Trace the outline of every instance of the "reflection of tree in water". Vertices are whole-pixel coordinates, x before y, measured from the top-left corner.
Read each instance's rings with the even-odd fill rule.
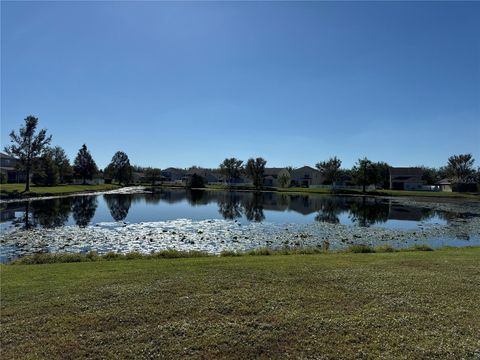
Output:
[[[340,221],[338,215],[343,212],[342,206],[336,198],[326,198],[322,200],[318,213],[315,217],[315,220],[319,222],[325,222],[333,224],[338,224]]]
[[[225,218],[223,219],[232,220],[238,218],[242,216],[242,208],[240,204],[240,198],[237,194],[233,193],[225,193],[222,197],[218,198],[219,213]]]
[[[26,202],[24,207],[22,216],[13,220],[12,223],[16,225],[21,225],[21,229],[28,229],[39,226],[39,225],[46,228],[50,228],[62,226],[67,222],[71,209],[71,198],[56,198],[58,199],[42,200],[40,201]]]
[[[123,221],[127,217],[132,201],[132,194],[124,194],[120,195],[114,194],[104,194],[104,199],[110,211],[111,217],[116,221]]]
[[[156,205],[156,204],[160,203],[161,200],[163,196],[164,196],[162,191],[153,190],[151,193],[143,194],[144,196],[145,203],[148,204]]]
[[[97,201],[96,196],[79,196],[74,198],[72,207],[73,217],[77,225],[81,227],[86,227],[94,216],[98,205]]]
[[[33,219],[33,216],[31,210],[31,205],[29,201],[27,201],[22,216],[14,219],[11,224],[17,225],[21,225],[20,228],[23,229],[27,230],[35,226]]]
[[[205,196],[205,191],[201,190],[187,190],[186,193],[188,202],[192,205],[205,205],[209,203],[209,201],[208,196]]]
[[[376,223],[382,223],[387,221],[389,217],[389,204],[381,200],[375,199],[367,199],[366,197],[362,197],[360,202],[358,199],[354,199],[350,204],[350,219],[354,222],[359,224],[360,226],[367,227]]]
[[[265,216],[263,210],[263,204],[262,193],[253,193],[253,196],[246,200],[244,205],[246,218],[250,221],[260,222],[264,220]]]
[[[65,198],[60,198],[43,201],[37,201],[32,203],[33,220],[36,225],[40,225],[47,228],[58,227],[65,225],[68,220],[71,211],[72,199],[70,196]]]

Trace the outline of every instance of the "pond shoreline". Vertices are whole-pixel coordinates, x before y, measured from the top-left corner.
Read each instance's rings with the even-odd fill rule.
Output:
[[[291,194],[274,192],[250,193],[246,192],[190,191],[182,189],[148,192],[142,187],[126,187],[101,193],[37,198],[31,202],[8,203],[2,211],[2,219],[12,219],[3,224],[0,236],[1,262],[36,253],[85,253],[93,251],[103,254],[110,252],[119,253],[139,252],[145,254],[166,250],[183,251],[195,251],[219,254],[226,251],[245,252],[261,248],[281,249],[286,247],[323,248],[327,242],[330,250],[341,250],[356,244],[364,244],[372,247],[389,246],[399,249],[424,244],[431,247],[480,245],[480,207],[477,201],[453,199],[432,199],[405,197],[370,197],[350,195],[308,194]]]

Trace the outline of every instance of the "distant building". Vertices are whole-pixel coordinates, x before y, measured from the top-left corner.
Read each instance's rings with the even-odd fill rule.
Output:
[[[7,183],[22,183],[26,181],[26,177],[25,172],[19,169],[19,160],[11,156],[4,153],[0,152],[0,172],[5,175]]]
[[[185,178],[187,171],[183,169],[171,167],[161,171],[161,177],[164,182],[173,184],[177,183],[178,184],[182,184]]]
[[[424,190],[423,182],[422,178],[423,172],[421,168],[413,167],[392,167],[389,169],[390,189],[399,190]]]
[[[304,166],[293,170],[290,175],[291,177],[291,181],[294,186],[309,187],[315,186],[322,185],[323,181],[323,177],[319,171],[309,166]]]
[[[218,174],[209,169],[199,168],[193,168],[186,171],[184,178],[183,176],[183,181],[187,184],[191,177],[195,174],[203,178],[205,184],[220,183],[221,181],[221,175]]]
[[[287,176],[290,178],[291,176],[289,172],[286,168],[265,168],[264,172],[263,185],[267,187],[276,187],[280,186],[279,181],[279,179],[283,176]]]

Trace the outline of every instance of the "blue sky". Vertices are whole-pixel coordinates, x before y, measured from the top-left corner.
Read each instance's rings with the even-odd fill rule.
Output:
[[[469,152],[480,162],[480,2],[239,2],[235,3],[105,2],[1,2],[1,139],[2,147],[9,143],[8,132],[18,127],[29,113],[39,117],[41,126],[53,134],[53,144],[63,146],[72,159],[82,144],[87,144],[99,166],[105,167],[117,149],[125,151],[134,164],[162,167],[216,166],[226,157],[248,158],[258,155],[266,158],[269,166],[290,166],[312,165],[333,155],[339,156],[348,168],[360,157],[366,156],[375,161],[386,161],[395,166],[420,165],[442,166],[450,155]]]

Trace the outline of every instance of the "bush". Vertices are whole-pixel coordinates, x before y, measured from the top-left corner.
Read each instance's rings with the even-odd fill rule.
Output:
[[[382,245],[384,246],[379,246],[375,248],[375,252],[382,253],[387,253],[394,252],[398,251],[391,246],[391,245]]]
[[[190,188],[204,188],[205,186],[205,181],[203,177],[198,175],[195,172],[189,179],[187,183],[187,187]]]
[[[375,253],[375,249],[365,244],[353,244],[355,245],[351,245],[347,248],[347,252],[358,253]]]
[[[433,248],[425,244],[415,244],[411,249],[411,250],[416,251],[433,251]]]
[[[225,250],[220,253],[220,256],[224,257],[228,257],[241,256],[242,254],[238,252],[230,250]]]

